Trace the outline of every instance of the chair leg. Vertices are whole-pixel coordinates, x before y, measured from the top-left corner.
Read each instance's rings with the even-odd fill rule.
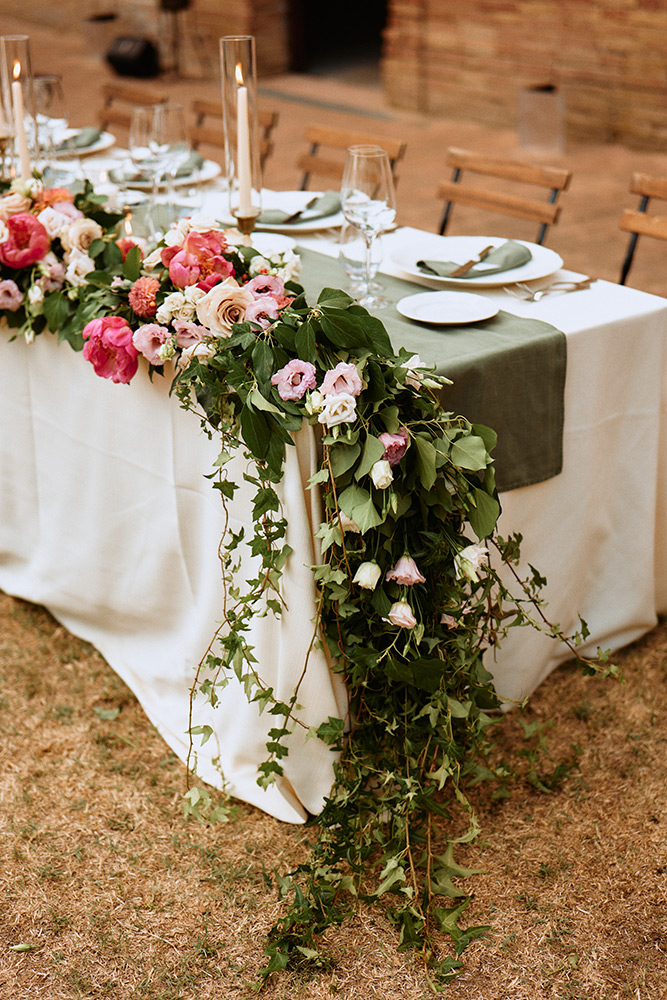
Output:
[[[622,265],[621,274],[619,280],[619,285],[624,285],[626,281],[632,262],[638,238],[638,233],[632,233],[629,242],[625,257]]]

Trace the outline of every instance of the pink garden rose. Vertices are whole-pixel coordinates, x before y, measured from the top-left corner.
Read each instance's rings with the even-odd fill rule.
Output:
[[[404,628],[412,629],[418,624],[409,604],[404,600],[393,603],[390,609],[386,621]]]
[[[21,307],[23,300],[23,294],[19,288],[13,280],[8,279],[0,281],[0,309],[15,312]]]
[[[93,364],[96,374],[104,378],[109,378],[115,383],[128,383],[136,373],[138,366],[137,358],[139,353],[133,343],[133,333],[125,319],[117,316],[112,316],[95,319],[89,322],[82,331],[85,342],[82,355]]]
[[[276,385],[278,393],[283,400],[301,400],[308,388],[314,388],[316,384],[316,370],[314,364],[298,359],[292,359],[286,365],[272,376],[272,384]]]
[[[363,384],[355,365],[350,363],[340,362],[335,368],[326,372],[320,390],[323,395],[339,395],[344,393],[357,397],[362,390]]]
[[[50,248],[50,242],[46,229],[39,220],[29,213],[19,213],[9,217],[6,222],[8,237],[0,245],[0,261],[7,266],[17,269],[31,266],[44,257]]]
[[[386,581],[394,581],[401,585],[409,586],[418,583],[424,583],[425,579],[420,573],[416,564],[412,557],[404,555],[397,562],[393,568],[386,573]]]
[[[157,310],[156,295],[161,283],[156,279],[151,277],[142,276],[135,281],[129,293],[128,299],[131,307],[136,314],[143,318],[153,317]]]
[[[385,448],[383,459],[388,461],[391,466],[395,465],[399,463],[406,451],[409,438],[408,433],[405,427],[401,427],[398,433],[394,434],[386,432],[379,435],[379,439]]]

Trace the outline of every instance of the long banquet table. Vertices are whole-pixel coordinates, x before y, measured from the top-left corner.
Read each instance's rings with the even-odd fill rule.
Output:
[[[136,378],[128,387],[98,379],[91,366],[47,335],[29,345],[0,335],[0,587],[10,594],[45,605],[71,632],[93,643],[136,694],[154,724],[181,759],[186,757],[189,696],[193,673],[220,619],[222,588],[217,552],[224,516],[207,476],[218,451],[168,391],[169,379]],[[511,313],[542,319],[566,333],[567,353],[562,471],[548,480],[502,493],[501,535],[518,530],[524,536],[523,559],[547,576],[548,615],[567,629],[576,628],[581,613],[592,632],[583,651],[624,646],[650,629],[667,606],[667,481],[665,464],[667,300],[599,281],[587,291],[548,297],[534,304],[510,300],[500,289],[485,292]],[[294,734],[284,776],[265,792],[256,785],[256,771],[273,718],[260,715],[233,680],[223,692],[217,709],[196,705],[196,724],[210,723],[216,735],[198,754],[198,775],[235,795],[286,821],[299,822],[320,809],[332,779],[332,756],[326,747],[305,737],[305,728],[346,712],[346,692],[321,653],[314,655],[299,690],[302,727]],[[307,432],[289,452],[282,497],[289,516],[288,540],[294,551],[283,578],[288,612],[278,624],[268,616],[255,622],[252,636],[264,680],[282,697],[291,693],[300,676],[311,636],[315,593],[309,566],[316,557],[312,533],[319,517],[316,498],[303,488],[317,461]],[[550,639],[526,629],[517,629],[488,664],[500,695],[510,703],[530,693],[569,653]],[[242,490],[233,503],[233,527],[248,520],[247,496]],[[333,244],[313,237],[303,243],[330,254]],[[388,246],[415,233],[401,229],[387,238]]]

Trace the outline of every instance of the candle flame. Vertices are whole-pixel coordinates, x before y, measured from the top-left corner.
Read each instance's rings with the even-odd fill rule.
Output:
[[[132,214],[131,212],[126,215],[124,222],[124,227],[126,235],[129,238],[132,234]]]
[[[235,69],[236,82],[240,86],[244,84],[241,64],[237,62]]]
[[[21,63],[19,59],[15,59],[13,65],[13,79],[18,80],[21,74]]]

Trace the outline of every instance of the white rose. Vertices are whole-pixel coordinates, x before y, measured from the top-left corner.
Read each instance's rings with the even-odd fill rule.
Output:
[[[161,263],[161,248],[155,248],[143,261],[143,266],[148,269],[152,269]]]
[[[373,561],[363,562],[358,568],[352,582],[358,584],[361,588],[374,590],[382,574],[382,570],[377,563]]]
[[[281,268],[281,275],[285,281],[294,280],[298,279],[301,273],[301,258],[291,250],[284,253]]]
[[[194,317],[194,304],[188,301],[183,292],[173,292],[165,298],[164,302],[159,307],[156,313],[156,322],[162,325],[166,325],[173,319],[189,321]]]
[[[376,488],[383,489],[388,487],[393,480],[393,473],[390,463],[386,460],[379,460],[371,467],[370,474],[371,478]]]
[[[10,217],[15,214],[29,211],[31,204],[31,199],[19,191],[14,190],[0,199],[0,219],[5,221]]]
[[[479,541],[466,547],[459,552],[454,558],[454,562],[457,578],[465,578],[474,583],[478,582],[477,570],[487,561],[488,552],[488,548]]]
[[[355,397],[348,393],[342,393],[335,395],[325,395],[321,411],[318,417],[318,422],[325,424],[330,427],[346,422],[352,422],[356,417],[356,407],[357,401]]]
[[[82,254],[86,254],[91,245],[94,240],[102,237],[103,232],[99,224],[90,218],[82,217],[70,224],[60,237],[63,248],[67,251],[79,250]]]
[[[37,217],[46,230],[48,235],[51,240],[60,236],[61,232],[69,228],[71,222],[66,216],[49,206],[41,211]]]
[[[234,278],[227,278],[212,287],[197,303],[196,311],[199,322],[216,336],[230,337],[233,324],[243,322],[246,310],[254,300],[252,293],[245,288],[240,287]]]
[[[95,269],[95,263],[88,255],[78,250],[72,249],[66,257],[67,268],[64,279],[74,286],[80,286],[85,284],[85,276]]]

